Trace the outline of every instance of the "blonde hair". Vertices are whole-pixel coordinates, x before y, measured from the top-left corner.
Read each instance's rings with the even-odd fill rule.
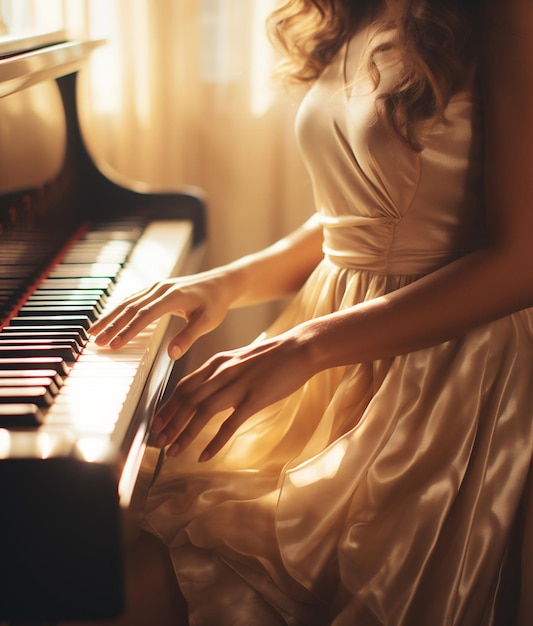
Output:
[[[269,18],[269,30],[271,38],[287,56],[282,69],[286,76],[299,83],[311,83],[319,77],[325,67],[354,33],[363,18],[382,16],[380,30],[393,29],[395,35],[388,47],[394,46],[400,53],[402,70],[394,87],[379,98],[378,114],[401,139],[417,150],[423,149],[416,138],[416,122],[436,116],[442,116],[450,99],[464,84],[472,63],[474,44],[473,20],[475,0],[287,0]],[[375,55],[384,47],[376,45],[367,55],[368,69],[376,87],[380,80],[379,70],[375,62]]]

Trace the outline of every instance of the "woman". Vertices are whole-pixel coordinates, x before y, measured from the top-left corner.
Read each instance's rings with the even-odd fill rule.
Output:
[[[198,338],[221,323],[229,309],[299,292],[282,316],[252,345],[219,354],[182,380],[155,418],[156,446],[168,448],[162,470],[149,496],[145,524],[151,534],[145,548],[166,581],[163,595],[171,597],[174,581],[170,561],[186,603],[190,625],[258,624],[442,626],[530,623],[533,615],[519,584],[527,585],[527,558],[522,574],[517,557],[528,526],[527,489],[533,439],[533,309],[531,177],[533,158],[533,6],[530,0],[289,0],[271,17],[275,36],[290,57],[292,76],[310,86],[297,118],[297,133],[314,187],[317,214],[295,233],[264,251],[195,277],[166,281],[136,295],[94,325],[96,343],[120,348],[153,319],[170,311],[186,319],[185,327],[170,343],[169,354],[178,359]]]

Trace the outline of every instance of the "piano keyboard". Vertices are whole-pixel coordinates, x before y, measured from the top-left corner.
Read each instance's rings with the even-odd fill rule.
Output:
[[[123,505],[130,497],[142,447],[146,440],[149,415],[143,415],[144,427],[131,428],[134,413],[152,411],[168,375],[172,362],[166,355],[166,335],[170,336],[172,330],[168,317],[152,323],[131,342],[119,350],[98,347],[89,338],[90,326],[102,313],[110,310],[127,296],[161,279],[182,273],[192,246],[193,225],[188,220],[151,222],[142,232],[135,224],[87,232],[70,247],[51,271],[37,286],[0,333],[0,458],[30,458],[71,457],[90,462],[132,464],[131,471],[123,471],[118,491]]]

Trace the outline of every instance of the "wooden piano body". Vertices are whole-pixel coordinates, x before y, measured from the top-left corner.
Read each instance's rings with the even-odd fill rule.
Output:
[[[152,324],[133,345],[111,352],[84,340],[75,357],[52,357],[61,341],[52,331],[70,333],[69,323],[78,327],[80,314],[67,304],[90,298],[92,285],[98,285],[103,264],[85,259],[86,250],[119,248],[123,255],[95,314],[115,304],[127,294],[164,277],[188,273],[198,268],[205,239],[205,205],[200,193],[186,190],[182,193],[141,193],[122,187],[103,176],[89,156],[80,131],[76,103],[77,71],[96,44],[64,41],[44,41],[12,49],[0,59],[0,378],[2,398],[0,418],[0,621],[47,620],[112,618],[122,611],[124,520],[129,510],[154,408],[164,391],[168,378],[177,374],[165,348],[176,320],[164,319]],[[40,389],[37,410],[32,397],[6,397],[26,372],[40,371],[65,368],[53,394],[42,394],[42,379],[30,385]],[[77,279],[85,264],[92,279]]]

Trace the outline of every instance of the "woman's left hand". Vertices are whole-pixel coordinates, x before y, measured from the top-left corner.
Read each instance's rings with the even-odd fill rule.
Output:
[[[232,413],[224,422],[216,435],[209,443],[199,458],[200,462],[208,460],[223,447],[241,424],[264,407],[284,398],[304,384],[314,373],[304,334],[293,331],[237,349],[216,354],[197,370],[184,377],[178,384],[170,397],[160,409],[155,418],[153,430],[157,433],[154,444],[159,447],[169,446],[167,455],[175,456],[190,444],[215,414],[227,409],[233,409]]]

